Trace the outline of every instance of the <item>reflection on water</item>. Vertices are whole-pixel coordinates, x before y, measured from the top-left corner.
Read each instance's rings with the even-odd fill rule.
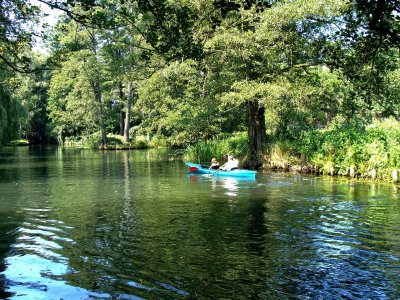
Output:
[[[232,178],[222,178],[223,186],[227,191],[226,190],[225,195],[233,197],[237,196],[237,192],[239,188],[238,186],[238,182],[236,179]]]
[[[238,190],[246,188],[250,186],[248,185],[255,187],[256,180],[255,178],[235,177],[231,177],[215,176],[207,174],[194,174],[188,173],[189,182],[193,184],[201,182],[203,184],[209,183],[211,187],[211,191],[216,192],[224,189],[224,195],[231,197],[236,197],[238,194]]]
[[[320,177],[298,176],[287,174],[259,174],[254,180],[188,174],[183,162],[173,160],[167,151],[132,151],[106,152],[54,149],[39,151],[20,149],[14,154],[0,158],[0,298],[21,299],[235,299],[285,299],[289,298],[312,299],[394,299],[400,298],[400,207],[397,186],[364,183]]]

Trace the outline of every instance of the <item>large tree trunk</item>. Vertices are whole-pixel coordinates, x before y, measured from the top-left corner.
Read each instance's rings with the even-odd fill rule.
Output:
[[[128,91],[126,103],[125,123],[124,136],[124,140],[127,142],[129,142],[130,121],[131,113],[131,108],[133,97],[133,92],[132,81],[129,81],[128,84]]]
[[[257,169],[262,166],[262,162],[261,155],[266,145],[267,138],[266,134],[265,117],[265,108],[258,103],[257,99],[249,103],[249,123],[248,136],[250,145],[249,162],[249,169]]]
[[[120,122],[119,134],[123,136],[124,134],[124,118],[123,105],[124,101],[123,100],[124,96],[123,91],[123,85],[121,81],[119,84],[119,100],[120,118]]]
[[[94,91],[95,101],[97,105],[97,107],[98,117],[101,129],[102,137],[102,146],[106,145],[107,144],[107,140],[106,127],[105,127],[102,101],[102,95],[100,87],[100,85],[98,82],[94,82],[92,85]]]

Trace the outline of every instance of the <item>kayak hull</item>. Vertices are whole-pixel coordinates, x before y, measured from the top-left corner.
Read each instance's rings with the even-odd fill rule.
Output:
[[[254,178],[256,174],[256,171],[240,169],[236,169],[231,171],[218,170],[210,169],[201,165],[202,164],[196,164],[188,162],[186,162],[186,164],[189,168],[189,172],[197,174],[207,174],[216,176],[220,176],[241,177],[252,177]]]

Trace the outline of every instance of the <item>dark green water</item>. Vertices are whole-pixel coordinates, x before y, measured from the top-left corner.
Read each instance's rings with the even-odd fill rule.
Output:
[[[251,181],[188,175],[184,163],[161,150],[108,152],[55,149],[32,150],[22,148],[0,157],[0,298],[23,299],[307,299],[400,299],[400,194],[394,186],[383,184],[368,184],[328,178],[269,173],[260,173],[256,180]]]

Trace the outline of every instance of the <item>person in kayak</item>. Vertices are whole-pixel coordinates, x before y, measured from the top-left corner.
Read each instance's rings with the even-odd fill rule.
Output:
[[[210,165],[209,169],[215,169],[215,170],[219,169],[220,166],[217,160],[215,159],[217,158],[212,158],[211,163],[211,167]]]
[[[239,165],[239,161],[237,159],[230,155],[228,155],[228,161],[220,168],[221,170],[230,171],[236,169],[238,169]]]

